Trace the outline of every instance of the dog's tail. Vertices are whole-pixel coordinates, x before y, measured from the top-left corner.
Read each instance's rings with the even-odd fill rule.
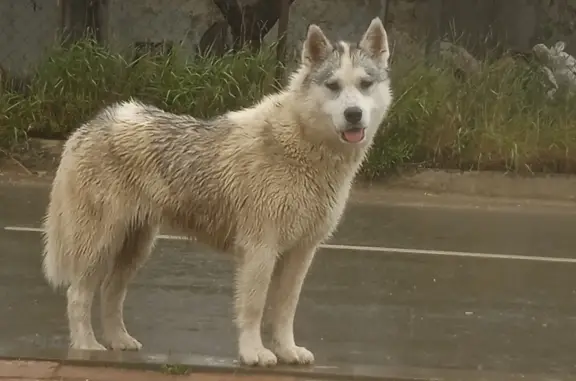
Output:
[[[68,286],[70,283],[70,264],[67,260],[66,252],[63,246],[63,239],[62,235],[63,231],[61,224],[63,223],[61,215],[54,204],[54,200],[51,200],[48,210],[43,222],[43,241],[44,245],[42,266],[44,275],[49,284],[55,289]]]

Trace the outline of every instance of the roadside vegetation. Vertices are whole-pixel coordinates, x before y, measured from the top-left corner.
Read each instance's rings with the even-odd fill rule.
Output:
[[[368,178],[376,178],[397,170],[413,166],[453,169],[484,169],[523,172],[576,172],[576,108],[571,101],[553,101],[547,98],[541,79],[542,75],[535,66],[523,61],[502,59],[482,62],[478,71],[463,78],[442,61],[425,60],[421,47],[409,44],[394,52],[391,72],[395,101],[385,127],[379,135],[363,171]],[[206,117],[248,105],[274,89],[275,51],[266,48],[257,54],[242,52],[219,57],[207,56],[184,62],[176,53],[166,56],[127,57],[110,51],[89,41],[83,41],[71,46],[54,50],[24,85],[14,86],[10,78],[3,78],[0,96],[0,150],[7,152],[22,144],[30,136],[63,139],[75,128],[104,106],[116,101],[134,97],[174,112]]]

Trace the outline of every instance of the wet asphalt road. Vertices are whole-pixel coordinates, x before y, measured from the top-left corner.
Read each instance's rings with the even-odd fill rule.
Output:
[[[508,372],[526,372],[562,374],[576,374],[576,233],[576,207],[571,205],[539,206],[492,205],[485,201],[443,201],[434,206],[424,197],[411,202],[396,197],[384,198],[375,204],[362,202],[350,204],[340,229],[332,244],[410,249],[412,253],[368,251],[356,248],[345,250],[321,250],[306,282],[296,318],[296,339],[315,352],[318,363],[329,362],[435,368],[481,369]],[[191,353],[229,357],[235,357],[235,331],[232,322],[232,262],[226,257],[189,242],[161,240],[150,261],[130,287],[125,314],[129,331],[143,343],[145,353]],[[34,348],[65,348],[67,344],[64,297],[49,290],[40,273],[41,234],[34,231],[10,231],[4,227],[39,227],[49,189],[45,186],[13,186],[0,183],[0,351],[23,351]],[[504,254],[507,258],[492,258],[490,254]],[[435,253],[430,250],[453,251],[457,253]]]

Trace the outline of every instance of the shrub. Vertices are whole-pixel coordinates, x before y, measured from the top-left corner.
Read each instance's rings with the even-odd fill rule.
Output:
[[[463,80],[458,78],[442,61],[428,62],[400,56],[394,64],[391,71],[395,100],[389,116],[363,169],[370,178],[386,173],[404,164],[411,164],[435,168],[469,170],[496,170],[520,172],[574,172],[576,168],[576,110],[574,100],[567,99],[555,101],[548,99],[543,84],[543,74],[537,67],[519,60],[506,59],[482,62],[479,71]]]
[[[456,169],[488,169],[514,171],[574,172],[576,159],[576,109],[571,101],[552,101],[547,99],[541,83],[542,74],[531,65],[505,60],[482,62],[479,71],[464,80],[457,78],[446,63],[426,61],[419,46],[412,46],[411,50],[395,53],[391,71],[395,100],[388,118],[376,141],[363,170],[364,175],[374,178],[406,165]],[[26,93],[6,89],[0,96],[0,146],[9,147],[31,134],[44,137],[64,138],[74,129],[104,106],[116,101],[135,97],[170,111],[208,117],[248,105],[273,90],[275,58],[274,49],[265,49],[257,55],[249,52],[229,53],[222,57],[198,56],[187,62],[178,50],[165,56],[146,56],[131,60],[88,40],[74,45],[55,49],[29,80]]]
[[[188,113],[201,117],[207,117],[248,105],[272,89],[275,60],[272,50],[265,50],[256,55],[248,52],[230,53],[221,57],[199,56],[187,62],[178,51],[165,56],[145,56],[130,61],[123,55],[111,52],[104,47],[89,41],[83,41],[66,48],[62,47],[55,49],[30,79],[26,96],[8,92],[0,95],[0,111],[4,117],[0,124],[0,130],[4,132],[3,141],[5,146],[15,141],[10,136],[11,131],[30,131],[36,135],[51,138],[64,138],[73,130],[103,107],[113,102],[134,97],[174,112]]]

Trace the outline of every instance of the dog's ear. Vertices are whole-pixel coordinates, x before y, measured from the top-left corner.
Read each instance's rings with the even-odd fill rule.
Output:
[[[380,18],[376,17],[371,22],[368,28],[362,38],[359,44],[360,48],[370,55],[370,57],[387,65],[390,54],[387,34]]]
[[[313,66],[322,62],[326,59],[333,48],[332,45],[319,26],[315,24],[311,24],[308,28],[306,40],[304,42],[302,52],[302,62],[311,66]]]

